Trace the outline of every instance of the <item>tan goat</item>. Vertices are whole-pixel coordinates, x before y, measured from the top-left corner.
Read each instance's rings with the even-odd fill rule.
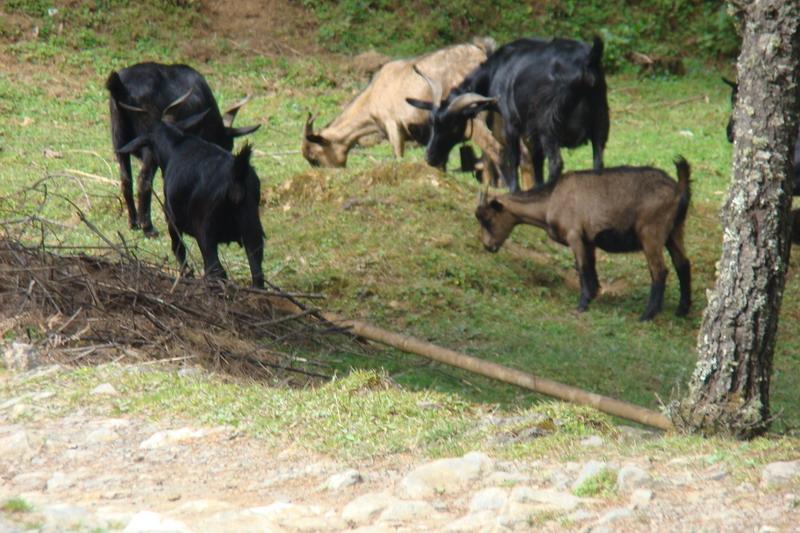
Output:
[[[675,161],[678,177],[677,183],[661,170],[649,167],[624,167],[608,168],[599,174],[592,171],[569,172],[539,188],[520,194],[506,194],[487,201],[483,196],[475,214],[481,225],[481,240],[487,251],[496,252],[517,224],[529,224],[543,228],[554,241],[570,247],[575,257],[581,288],[578,311],[584,311],[600,289],[595,266],[595,248],[615,253],[643,250],[652,280],[649,302],[640,320],[649,320],[661,310],[667,272],[664,262],[663,247],[668,249],[680,283],[680,300],[676,314],[680,316],[688,312],[691,301],[691,283],[690,266],[683,244],[683,228],[690,198],[690,167],[684,158],[680,157]]]
[[[397,60],[387,63],[375,74],[367,88],[352,100],[337,118],[319,132],[313,132],[313,118],[310,114],[306,123],[302,144],[302,154],[312,166],[335,167],[345,167],[349,150],[362,138],[375,133],[383,134],[391,144],[396,158],[403,157],[405,141],[411,139],[421,143],[426,142],[428,134],[428,113],[407,104],[405,98],[431,99],[429,85],[412,69],[416,65],[445,88],[444,95],[490,55],[494,48],[494,41],[488,38],[480,38],[471,43],[451,46],[416,58]]]

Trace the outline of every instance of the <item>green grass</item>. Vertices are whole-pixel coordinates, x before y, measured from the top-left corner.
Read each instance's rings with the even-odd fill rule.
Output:
[[[393,162],[387,143],[352,152],[347,169],[311,170],[298,151],[307,110],[318,112],[320,125],[333,118],[344,103],[366,84],[337,56],[301,59],[231,54],[199,66],[223,105],[247,93],[255,95],[236,120],[239,125],[262,123],[262,128],[250,137],[257,151],[254,163],[265,190],[262,218],[267,237],[264,268],[271,281],[290,289],[325,292],[324,308],[359,317],[479,357],[655,409],[678,393],[694,368],[696,336],[720,249],[721,232],[717,215],[729,182],[731,150],[723,131],[729,110],[729,94],[714,71],[678,78],[642,78],[619,74],[608,78],[612,123],[605,164],[656,165],[673,174],[672,158],[681,153],[692,163],[694,202],[687,222],[687,252],[692,262],[694,308],[687,319],[673,317],[678,298],[675,273],[668,277],[665,311],[649,324],[636,320],[647,300],[649,277],[642,254],[597,256],[601,285],[607,288],[583,315],[573,312],[578,296],[570,251],[550,241],[541,230],[521,226],[497,255],[485,253],[479,244],[473,212],[476,184],[468,175],[439,173],[423,164],[422,149],[412,148],[402,162]],[[107,104],[103,83],[110,70],[143,58],[187,60],[184,49],[172,46],[191,25],[179,17],[181,8],[170,2],[162,17],[175,21],[174,31],[140,26],[141,50],[118,50],[115,37],[104,47],[103,35],[124,31],[119,19],[83,13],[109,30],[81,49],[79,25],[68,21],[64,35],[1,45],[18,64],[0,71],[0,219],[33,243],[44,237],[47,246],[101,253],[102,239],[78,220],[75,205],[110,239],[134,247],[141,258],[173,268],[163,217],[154,203],[155,223],[163,235],[150,241],[127,228],[108,131]],[[383,371],[405,389],[425,394],[447,394],[452,405],[497,404],[512,410],[540,409],[542,397],[391,350],[375,348],[364,356],[334,352],[323,356],[344,377],[351,369]],[[789,272],[774,364],[772,396],[776,432],[788,432],[800,423],[796,392],[800,386],[800,336],[792,326],[800,316],[796,260]],[[243,251],[231,246],[221,254],[230,273],[244,284],[249,277]],[[564,152],[566,169],[588,168],[592,160],[589,147]],[[218,399],[235,421],[241,412],[234,388]],[[462,430],[434,426],[425,446],[448,448],[447,440],[437,440],[436,433]],[[152,386],[178,405],[181,394],[165,392],[175,384],[168,378]],[[159,2],[124,4],[154,16]],[[44,233],[36,223],[13,224],[30,214],[44,220]],[[323,402],[308,391],[304,406],[317,408]],[[194,242],[187,238],[193,262],[200,261]],[[329,437],[340,444],[349,438],[334,431]],[[226,413],[214,411],[215,420],[226,421]]]
[[[21,497],[15,497],[8,499],[0,505],[0,511],[7,513],[15,514],[28,513],[33,511],[33,506]]]
[[[604,468],[596,474],[586,479],[577,487],[572,491],[576,496],[583,497],[604,497],[613,494],[615,490],[616,478],[616,474],[612,469]]]

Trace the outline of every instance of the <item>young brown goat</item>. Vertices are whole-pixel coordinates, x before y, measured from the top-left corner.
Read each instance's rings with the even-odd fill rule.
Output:
[[[595,264],[595,248],[615,253],[643,250],[647,260],[652,280],[649,302],[640,320],[650,320],[661,310],[667,273],[662,248],[667,247],[680,282],[680,301],[675,315],[682,316],[688,312],[691,302],[691,283],[690,264],[685,254],[683,242],[683,227],[690,199],[690,166],[684,158],[678,157],[675,162],[678,178],[677,183],[661,170],[649,167],[621,167],[605,169],[601,174],[590,171],[569,172],[542,187],[519,194],[508,194],[480,202],[475,214],[482,227],[481,239],[485,248],[492,253],[497,251],[517,224],[531,224],[545,229],[552,240],[571,247],[575,257],[581,289],[577,311],[585,311],[598,292],[599,286]]]

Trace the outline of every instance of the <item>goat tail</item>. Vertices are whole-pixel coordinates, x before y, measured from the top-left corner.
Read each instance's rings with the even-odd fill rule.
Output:
[[[233,179],[228,192],[229,199],[235,204],[239,204],[244,200],[246,188],[246,180],[251,170],[250,161],[252,153],[252,147],[248,141],[234,157],[233,170]]]
[[[684,157],[679,155],[674,161],[678,177],[677,189],[676,191],[679,201],[674,224],[679,225],[684,222],[688,209],[691,198],[691,168],[688,162]]]

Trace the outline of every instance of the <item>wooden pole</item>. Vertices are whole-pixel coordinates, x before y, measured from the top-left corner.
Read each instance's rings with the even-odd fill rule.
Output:
[[[345,319],[329,313],[322,313],[323,317],[338,326],[349,329],[358,336],[397,348],[403,351],[429,358],[442,363],[570,402],[587,405],[606,413],[639,423],[664,430],[673,429],[673,425],[667,417],[660,413],[633,404],[539,377],[528,373],[437,346],[431,343],[383,329],[362,321]]]
[[[675,429],[670,420],[664,414],[626,402],[587,391],[528,373],[437,346],[431,343],[384,329],[359,320],[347,319],[331,313],[320,313],[319,316],[339,327],[348,329],[360,337],[394,347],[402,351],[425,357],[455,367],[556,398],[578,404],[588,405],[600,411],[645,425],[664,430]],[[304,312],[300,307],[285,299],[270,298],[277,308],[291,312]]]

